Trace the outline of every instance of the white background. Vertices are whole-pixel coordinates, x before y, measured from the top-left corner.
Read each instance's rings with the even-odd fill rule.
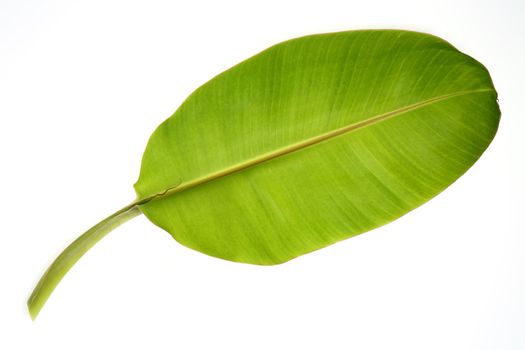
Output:
[[[524,68],[525,6],[522,0],[480,1],[225,1],[44,1],[0,0],[0,209],[0,349],[483,349],[525,349],[525,167]],[[502,113],[500,129],[489,149],[468,173],[435,199],[391,224],[276,267],[251,266],[214,259],[181,246],[142,216],[114,231],[86,255],[62,281],[35,323],[31,322],[24,303],[41,274],[57,254],[81,232],[134,199],[132,186],[138,175],[142,152],[153,129],[173,112],[189,93],[214,75],[277,42],[306,34],[362,28],[398,28],[428,32],[442,37],[488,66],[499,94]]]

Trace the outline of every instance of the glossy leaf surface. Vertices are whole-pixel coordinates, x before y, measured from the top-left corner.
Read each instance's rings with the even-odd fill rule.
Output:
[[[229,260],[257,264],[276,264],[388,223],[427,201],[450,185],[476,161],[494,137],[500,117],[496,93],[487,70],[479,63],[437,37],[420,33],[390,30],[344,32],[303,37],[279,44],[245,61],[216,77],[195,91],[174,114],[153,133],[144,155],[140,177],[135,187],[140,199],[159,194],[155,199],[140,205],[140,209],[151,221],[168,231],[182,244],[207,254]]]

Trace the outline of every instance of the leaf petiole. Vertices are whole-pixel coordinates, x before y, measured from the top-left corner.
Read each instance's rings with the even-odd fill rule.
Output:
[[[54,261],[41,278],[32,293],[27,302],[29,312],[32,319],[35,320],[44,305],[55,288],[64,276],[70,269],[85,253],[110,232],[122,224],[135,217],[141,214],[136,201],[111,215],[88,230],[69,245]]]

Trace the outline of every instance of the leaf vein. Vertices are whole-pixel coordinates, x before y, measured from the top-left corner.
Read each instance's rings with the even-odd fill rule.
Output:
[[[285,155],[304,149],[346,134],[369,126],[392,118],[429,105],[452,98],[469,94],[485,92],[495,92],[495,90],[488,88],[455,92],[435,97],[371,117],[362,121],[345,126],[279,149],[262,155],[241,163],[205,176],[186,182],[179,182],[178,186],[173,186],[164,190],[136,201],[135,203],[139,205],[145,204],[152,200],[157,200],[162,198],[232,174],[237,173],[246,169]]]

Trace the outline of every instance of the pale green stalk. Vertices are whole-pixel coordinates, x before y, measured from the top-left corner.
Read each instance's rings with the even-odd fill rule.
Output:
[[[132,203],[111,215],[94,226],[79,237],[66,248],[54,261],[41,278],[28,300],[27,303],[30,315],[33,320],[37,317],[40,311],[55,288],[64,276],[75,263],[91,248],[100,240],[117,227],[129,220],[141,214],[141,212],[136,203]]]

